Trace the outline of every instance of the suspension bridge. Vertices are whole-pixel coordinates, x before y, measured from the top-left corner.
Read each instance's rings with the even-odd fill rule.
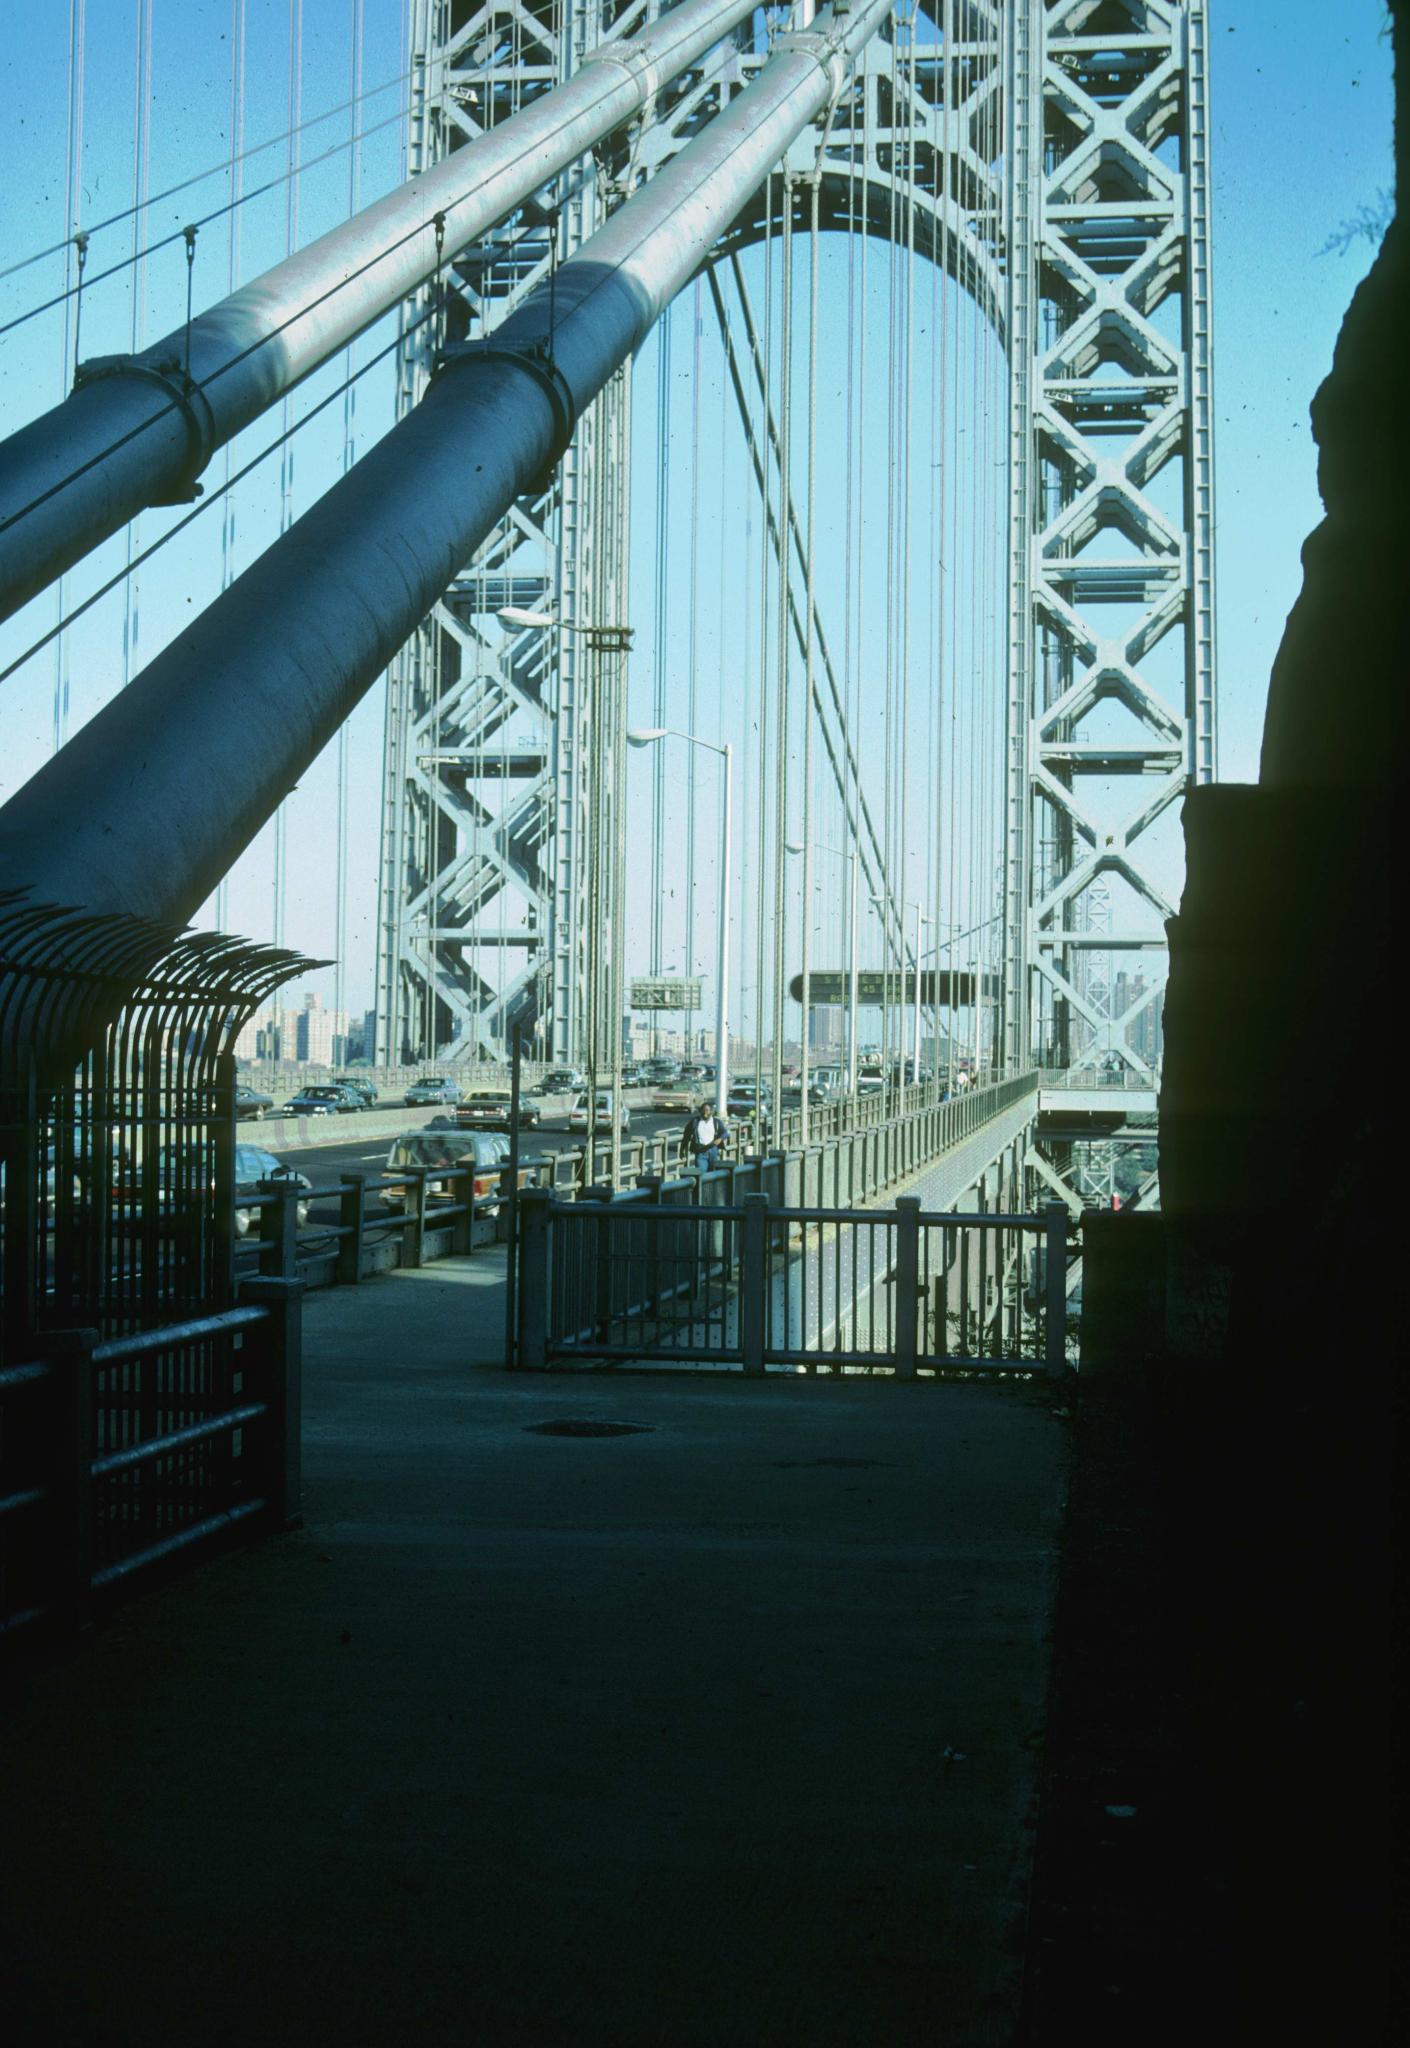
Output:
[[[61,1326],[128,1343],[175,1315],[199,1329],[233,1309],[231,1047],[261,998],[326,959],[339,1014],[366,975],[377,1064],[478,1073],[486,1062],[586,1070],[588,1134],[573,1193],[669,1176],[672,1161],[625,1147],[619,1125],[633,1021],[669,1000],[725,1114],[733,1075],[752,1088],[722,1182],[698,1184],[690,1257],[727,1305],[733,1357],[811,1358],[816,1337],[760,1337],[744,1202],[770,1199],[829,1237],[848,1203],[906,1189],[982,1235],[1001,1211],[1014,1228],[959,1288],[966,1355],[998,1357],[1041,1297],[1049,1362],[1063,1363],[1057,1240],[1039,1285],[1021,1234],[1055,1198],[1070,1216],[1113,1198],[1120,1150],[1139,1146],[1148,1197],[1180,800],[1215,775],[1206,23],[1204,0],[865,0],[761,9],[727,1],[318,8],[291,0],[280,45],[234,0],[211,77],[229,151],[171,182],[151,131],[170,29],[135,0],[131,129],[92,105],[88,9],[69,15],[63,215],[5,270],[4,345],[59,385],[0,443],[0,604],[7,690],[53,689],[45,741],[0,806],[8,1354]],[[866,1270],[868,1299],[929,1258],[909,1224],[866,1258],[806,1252],[789,1300]],[[866,1356],[945,1359],[949,1311],[899,1307]],[[130,145],[131,202],[98,216],[85,175]],[[639,1305],[630,1217],[597,1306]],[[308,113],[305,78],[332,33],[347,91]],[[935,1274],[948,1275],[964,1232],[939,1224]],[[267,133],[270,76],[285,75],[284,126]],[[426,1244],[425,1170],[407,1256]],[[293,1283],[291,1234],[264,1278]],[[724,1328],[691,1313],[706,1360]]]
[[[318,868],[331,878],[331,924],[298,937],[335,957],[345,1004],[350,907],[376,887],[377,1057],[502,1057],[514,1026],[547,1059],[611,1066],[633,973],[696,972],[719,897],[721,787],[669,739],[633,762],[627,733],[671,727],[733,749],[737,777],[727,1017],[778,1082],[785,1039],[843,1042],[845,1006],[811,1001],[813,971],[951,969],[926,1035],[976,1072],[1118,1070],[1136,1093],[1154,1088],[1177,800],[1215,772],[1204,7],[954,5],[829,9],[411,9],[403,53],[408,181],[359,208],[362,137],[389,102],[365,86],[363,8],[354,7],[342,221],[308,240],[299,8],[291,11],[287,165],[276,175],[290,254],[202,310],[191,281],[239,274],[241,218],[262,186],[233,151],[223,204],[174,234],[161,296],[146,126],[134,127],[134,207],[55,241],[38,301],[72,363],[72,393],[5,444],[0,595],[56,669],[55,752],[0,813],[5,879],[44,900],[181,922],[228,901],[225,878],[262,831],[271,887],[260,938],[287,938],[289,792],[328,749],[337,758]],[[221,509],[221,589],[153,661],[132,673],[135,521],[204,491],[172,528]],[[62,678],[84,556],[123,535],[123,689],[67,740]],[[230,443],[271,407],[280,412],[277,538],[237,576]],[[351,856],[346,719],[386,674],[380,823]],[[394,321],[398,424],[365,452],[353,436],[354,347],[379,322]],[[291,475],[301,435],[340,406],[346,433],[326,490],[297,518]],[[89,355],[124,288],[136,344],[157,308],[178,316],[158,343]],[[243,138],[248,30],[237,6],[229,46],[232,141]],[[890,1059],[909,1045],[906,1003],[862,1019]],[[69,205],[83,125],[81,60],[71,84]],[[138,94],[157,60],[140,7]]]
[[[1217,784],[1207,0],[600,0],[73,0],[40,30],[12,177],[19,229],[0,271],[0,650],[0,1647],[18,1646],[0,1961],[16,2040],[475,2039],[809,2043],[1186,2038],[1219,2009],[1248,2037],[1384,2039],[1391,1343],[1395,1218],[1376,1202],[1380,1125],[1305,1088],[1325,1062],[1325,1009],[1306,999],[1306,932],[1334,928],[1381,1015],[1392,993],[1375,875],[1391,871],[1402,708],[1404,226],[1391,224],[1312,407],[1325,508],[1273,674],[1260,784]],[[236,1050],[300,976],[365,1026],[378,1110],[261,1128],[296,1163],[243,1165]],[[733,1116],[691,1166],[628,1088],[631,1058],[669,1041]],[[441,1116],[391,1106],[425,1072],[507,1099],[508,1146]],[[581,1144],[520,1143],[529,1084],[554,1070],[585,1083]]]

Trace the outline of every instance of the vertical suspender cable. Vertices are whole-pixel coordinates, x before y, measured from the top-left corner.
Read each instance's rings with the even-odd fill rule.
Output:
[[[286,203],[286,254],[291,256],[297,246],[299,229],[299,164],[301,148],[298,132],[301,121],[303,0],[289,0],[288,71],[288,131]],[[272,937],[276,947],[284,944],[287,885],[287,805],[282,802],[274,817],[274,853]],[[287,437],[281,451],[279,532],[287,531],[293,520],[294,441],[291,434],[293,399],[287,394],[282,403],[282,429]]]
[[[898,857],[896,806],[897,717],[896,712],[897,565],[897,495],[899,460],[897,309],[899,236],[896,143],[899,97],[896,26],[893,18],[889,36],[891,147],[887,288],[887,421],[884,689],[883,843],[887,881],[882,905],[884,964],[889,977],[883,1014],[883,1049],[888,1091],[892,1090],[897,1018],[895,975],[901,965],[904,950],[897,944],[893,918],[900,908],[891,893],[898,888],[904,898],[903,866]]]
[[[809,299],[806,458],[806,563],[802,773],[801,1054],[800,1124],[806,1133],[811,1007],[810,969],[812,906],[814,587],[816,520],[817,314],[818,310],[819,204],[820,164],[815,167],[809,186]]]
[[[231,0],[229,133],[232,158],[229,170],[229,225],[227,293],[233,293],[239,285],[242,208],[239,203],[243,185],[245,63],[246,41],[246,0]],[[234,579],[234,551],[236,524],[234,497],[229,488],[232,462],[232,444],[227,441],[224,450],[224,493],[222,505],[220,590],[226,590]],[[224,930],[229,920],[229,881],[224,876],[217,887],[214,912],[217,929]]]
[[[958,417],[961,383],[960,350],[964,309],[958,287],[958,269],[962,254],[956,245],[952,333],[952,366],[946,431],[951,440],[952,457],[948,471],[948,524],[951,570],[948,580],[949,643],[948,654],[949,710],[947,732],[949,758],[947,847],[948,895],[952,933],[951,966],[958,969],[957,940],[963,925],[959,865],[959,835],[961,747],[960,711],[962,699],[959,655],[963,589],[963,538],[961,522]],[[953,123],[955,97],[962,90],[959,68],[954,55],[954,0],[945,0],[945,105]],[[957,1060],[963,1046],[963,1020],[958,1002],[953,1002],[951,1024]]]
[[[701,344],[703,312],[702,283],[697,276],[692,293],[692,343],[691,482],[687,614],[687,702],[686,731],[696,732],[697,696],[700,467]],[[688,978],[694,974],[694,922],[696,802],[695,749],[689,749],[686,809],[685,922],[683,971]],[[687,1044],[693,1055],[693,1014],[686,1012]]]
[[[657,434],[654,587],[653,725],[658,728],[666,725],[670,573],[669,568],[669,516],[670,470],[672,308],[668,308],[657,327]],[[665,751],[658,746],[652,750],[651,972],[660,975],[664,962],[664,869]],[[658,1052],[656,1016],[653,1012],[652,1052]]]
[[[349,782],[348,727],[346,721],[339,727],[336,763],[334,966],[333,1003],[335,1014],[347,1015],[346,959],[348,939],[348,866]],[[347,208],[349,218],[357,212],[360,198],[361,150],[358,134],[358,104],[362,93],[364,0],[351,0],[350,119]],[[346,475],[356,461],[356,386],[351,382],[356,344],[350,343],[346,352],[344,370],[348,382],[343,405],[343,470]]]
[[[133,130],[133,256],[130,343],[132,355],[139,354],[144,342],[146,268],[144,254],[147,238],[146,203],[149,186],[152,22],[152,0],[136,0],[135,17]],[[140,580],[132,565],[140,546],[140,514],[128,524],[125,540],[127,573],[124,585],[124,618],[122,652],[122,683],[125,688],[131,678],[140,626]]]
[[[727,452],[730,444],[728,430],[730,412],[728,383],[721,363],[719,382],[720,414],[716,446],[719,450],[718,563],[718,629],[722,637],[729,612],[726,601],[726,538],[728,527],[727,510],[729,506]],[[752,638],[749,614],[750,593],[746,576],[744,629],[739,666],[741,679],[740,707],[747,712],[748,698],[747,667]],[[750,723],[746,715],[737,719],[741,737],[740,788],[747,787],[747,752]],[[715,690],[716,741],[723,745],[726,731],[726,710],[723,690]],[[745,907],[745,890],[742,870],[736,887],[733,873],[730,877],[732,900]],[[738,994],[730,989],[726,1017],[740,1019],[743,1011]],[[717,833],[723,826],[724,789],[718,793]],[[723,637],[717,646],[720,673],[727,673]],[[727,950],[726,963],[737,954],[742,963],[742,948],[732,947]],[[737,842],[743,856],[747,836],[740,831]],[[716,1047],[716,1066],[722,1053],[727,1054],[729,1047]],[[750,559],[749,536],[746,529],[745,560]],[[737,722],[731,712],[729,724]],[[746,506],[750,493],[743,493]]]
[[[849,109],[847,231],[846,352],[843,620],[843,700],[851,733],[858,734],[852,697],[855,668],[852,636],[854,561],[856,538],[854,471],[856,442],[855,367],[857,318],[856,279],[857,207],[857,154],[856,107],[854,99]],[[858,806],[848,798],[848,783],[856,779],[844,769],[842,796],[842,830],[838,843],[843,854],[852,855],[852,818]],[[849,1085],[855,1085],[856,1049],[853,1042],[857,1012],[856,991],[848,988],[847,1041]],[[857,914],[856,892],[848,887],[846,899],[849,905],[846,938],[849,972],[856,968],[856,937],[851,925]]]
[[[935,266],[936,328],[933,340],[936,424],[933,453],[935,486],[935,610],[932,651],[936,720],[932,773],[936,797],[935,829],[932,849],[934,902],[940,950],[936,966],[950,970],[951,907],[946,894],[944,852],[948,809],[945,792],[947,683],[945,660],[945,632],[949,554],[946,527],[946,476],[949,464],[946,405],[948,392],[946,358],[951,289],[946,260],[948,251],[949,145],[942,140],[937,163],[936,190],[940,237]],[[937,24],[940,36],[940,107],[949,131],[948,38],[946,6],[942,6]],[[949,1078],[952,1012],[948,1001],[937,1006],[942,1076]]]
[[[857,887],[861,850],[862,761],[860,715],[863,669],[862,620],[865,586],[865,549],[864,482],[866,442],[866,378],[868,298],[868,222],[872,93],[864,72],[860,108],[860,149],[853,154],[860,167],[860,184],[853,183],[857,200],[853,221],[857,288],[851,299],[855,338],[851,369],[855,392],[855,473],[850,482],[855,508],[856,620],[849,715],[855,745],[850,838],[846,843],[854,864],[849,880],[849,923],[872,929]],[[849,932],[849,961],[861,971],[863,930]],[[855,1094],[860,1044],[850,1054],[849,1079]],[[860,1004],[854,1004],[850,1027],[860,1041]]]
[[[758,754],[756,925],[755,1052],[756,1112],[762,1114],[763,1054],[766,1023],[767,897],[767,864],[769,804],[768,771],[770,724],[770,668],[769,599],[772,555],[769,514],[771,467],[767,460],[768,394],[766,387],[761,399],[761,433],[764,439],[763,500],[761,511]],[[763,247],[765,286],[763,342],[766,371],[772,360],[773,298],[772,234],[774,179],[766,181]]]
[[[912,399],[914,356],[915,199],[914,114],[915,78],[915,12],[913,8],[908,21],[909,53],[906,94],[897,100],[904,119],[904,164],[906,203],[904,350],[902,370],[901,447],[898,482],[901,495],[901,569],[899,825],[898,885],[901,891],[903,924],[907,881],[912,872],[909,817],[910,747],[911,543],[913,522]],[[923,865],[911,884],[918,902],[923,895]],[[920,973],[920,945],[915,945],[914,973]],[[904,1046],[906,1035],[903,1027],[899,1035]]]
[[[781,1111],[786,991],[787,888],[786,847],[788,808],[790,721],[789,689],[790,675],[789,623],[791,480],[793,240],[793,176],[785,166],[782,183],[780,318],[779,516],[777,525],[778,579],[776,626],[777,698],[774,805],[772,1079],[773,1111],[776,1119]]]
[[[72,289],[75,266],[82,260],[79,244],[79,201],[82,192],[86,0],[70,0],[66,125],[66,242],[64,256],[64,292]],[[56,752],[67,740],[70,693],[68,634],[60,632],[54,644],[52,747]],[[61,384],[70,376],[71,351],[77,347],[77,308],[66,295],[64,302]],[[62,621],[65,610],[65,581],[60,575],[55,592],[56,617]]]

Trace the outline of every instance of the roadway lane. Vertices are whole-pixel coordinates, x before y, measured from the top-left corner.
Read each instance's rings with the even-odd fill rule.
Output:
[[[331,1186],[345,1173],[362,1173],[373,1179],[384,1169],[396,1136],[387,1134],[358,1136],[356,1119],[348,1117],[346,1142],[302,1148],[283,1146],[277,1156],[307,1175],[316,1188]],[[527,1162],[556,1151],[564,1152],[581,1148],[582,1135],[568,1132],[566,1107],[546,1113],[538,1130],[519,1132],[520,1157]],[[633,1109],[629,1138],[651,1137],[662,1130],[680,1132],[686,1119],[683,1113],[660,1114]],[[428,1130],[439,1111],[407,1110],[404,1130],[409,1133]],[[332,1199],[314,1204],[313,1221],[336,1222],[338,1204]],[[258,1123],[240,1125],[240,1142],[263,1143]]]

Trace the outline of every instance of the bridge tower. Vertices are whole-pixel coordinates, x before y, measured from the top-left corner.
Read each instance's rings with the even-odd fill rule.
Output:
[[[926,38],[897,13],[908,61],[899,68],[876,37],[824,129],[800,138],[760,208],[764,218],[816,181],[824,226],[843,225],[860,179],[870,232],[885,236],[906,164],[944,161],[914,205],[914,253],[943,264],[1003,334],[1011,362],[1010,571],[1003,1044],[1008,1064],[1092,1070],[1117,1060],[1134,1088],[1154,1088],[1166,962],[1163,926],[1179,881],[1169,833],[1184,789],[1215,774],[1206,42],[1206,0],[925,0]],[[502,522],[402,654],[389,678],[379,912],[378,1041],[382,1058],[500,1050],[512,1020],[537,1031],[544,1056],[575,1059],[606,1025],[594,949],[590,845],[611,839],[612,822],[593,801],[591,764],[619,692],[619,646],[568,625],[620,626],[625,606],[628,492],[613,486],[627,431],[625,373],[583,421],[558,475]],[[666,163],[708,107],[739,89],[764,53],[753,24],[736,32],[738,62],[663,90],[641,119],[460,258],[435,319],[428,297],[407,307],[402,398],[413,405],[447,336],[486,334],[644,177]],[[411,161],[420,168],[569,76],[599,38],[635,34],[658,13],[658,0],[595,7],[559,0],[410,0],[414,67]],[[851,822],[875,891],[886,885],[862,793]],[[503,631],[503,607],[566,623]],[[721,255],[758,236],[752,216],[738,222]],[[761,480],[777,448],[754,450]]]
[[[583,419],[557,472],[499,524],[400,654],[388,676],[380,857],[377,994],[377,1055],[385,1060],[497,1055],[517,1022],[544,1055],[565,1059],[582,1052],[593,1005],[589,833],[610,834],[612,822],[591,804],[589,764],[597,738],[594,693],[611,703],[621,649],[612,636],[530,628],[504,630],[501,610],[613,625],[625,606],[627,497],[623,456],[629,370],[621,372]],[[409,155],[413,175],[569,78],[598,42],[638,32],[658,14],[657,0],[625,0],[614,8],[531,0],[508,11],[493,0],[409,0],[412,79]],[[456,258],[446,287],[421,293],[403,309],[400,412],[418,403],[445,343],[487,336],[561,262],[569,258],[631,187],[634,172],[601,153],[546,187],[511,219]]]
[[[1172,914],[1181,868],[1168,838],[1182,793],[1216,774],[1208,125],[1206,0],[1021,0],[1010,11],[1011,259],[1007,281],[1011,387],[1010,656],[1005,995],[1009,1061],[1079,1072],[1118,1065],[1130,1084],[1155,1087],[1167,966],[1164,920]]]

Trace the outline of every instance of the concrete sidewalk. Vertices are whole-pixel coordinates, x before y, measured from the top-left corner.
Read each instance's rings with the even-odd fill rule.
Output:
[[[502,1253],[331,1291],[306,1303],[306,1527],[134,1604],[89,1645],[29,1676],[6,1716],[0,1953],[9,2041],[125,2044],[468,2042],[696,2048],[694,2044],[1003,2043],[1015,2019],[1065,1444],[1041,1394],[1015,1387],[648,1376],[513,1378],[501,1370]],[[620,1436],[540,1434],[558,1421],[637,1424]]]

